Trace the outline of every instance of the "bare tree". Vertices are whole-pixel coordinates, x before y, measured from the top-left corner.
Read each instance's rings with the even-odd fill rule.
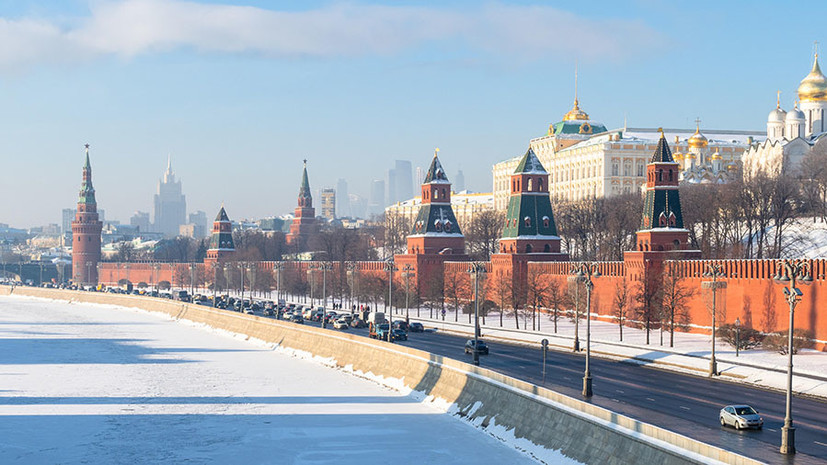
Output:
[[[553,323],[554,333],[557,333],[558,329],[559,313],[560,307],[564,305],[566,301],[565,291],[558,281],[553,279],[548,282],[547,301],[552,310],[550,317]]]
[[[631,294],[628,283],[626,279],[622,279],[616,284],[613,299],[613,313],[617,320],[619,327],[619,333],[620,341],[623,342],[623,328],[626,320],[627,320],[631,304],[630,300]]]
[[[686,285],[684,277],[679,273],[677,267],[667,264],[666,270],[663,274],[663,280],[661,285],[663,300],[662,309],[665,317],[669,326],[670,338],[670,347],[674,347],[674,335],[676,323],[680,326],[687,326],[690,322],[689,311],[689,300],[695,294],[694,290]]]
[[[540,270],[532,269],[528,272],[526,281],[527,301],[531,304],[532,310],[532,330],[539,330],[539,316],[540,308],[546,304],[548,291],[548,277],[546,273]]]
[[[656,323],[661,321],[662,304],[663,300],[662,293],[662,280],[659,274],[650,273],[649,278],[638,281],[634,297],[636,304],[635,310],[636,318],[640,321],[644,328],[646,336],[646,345],[650,344],[650,333]]]
[[[445,290],[444,292],[445,298],[451,301],[455,314],[455,321],[458,321],[459,308],[461,300],[468,300],[468,296],[470,292],[467,273],[460,271],[455,268],[452,268],[444,271],[444,282]],[[470,313],[469,315],[469,324],[470,322]]]
[[[502,234],[502,230],[505,216],[503,212],[492,210],[483,210],[474,214],[469,223],[464,229],[467,253],[474,259],[486,261],[490,259],[490,255],[497,252],[498,241]]]
[[[491,279],[491,283],[493,295],[500,314],[499,319],[501,328],[503,325],[503,315],[508,307],[509,309],[513,304],[513,275],[509,272],[505,273],[498,269],[493,275]]]

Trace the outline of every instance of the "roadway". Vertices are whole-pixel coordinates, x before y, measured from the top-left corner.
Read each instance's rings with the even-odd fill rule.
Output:
[[[653,367],[592,357],[591,364],[594,396],[586,401],[613,411],[749,457],[770,463],[809,464],[827,464],[827,402],[797,397],[793,397],[793,422],[796,429],[796,456],[786,456],[778,453],[785,410],[785,396],[783,392],[776,392],[721,380],[663,370]],[[586,354],[548,350],[545,380],[542,374],[542,351],[538,348],[487,341],[490,348],[490,356],[481,356],[480,366],[580,399]],[[409,340],[396,342],[401,345],[472,363],[472,356],[464,354],[464,343],[468,338],[434,331],[423,333],[409,333]],[[718,421],[720,408],[729,404],[749,404],[759,410],[765,421],[763,430],[736,430],[731,427],[721,427]],[[367,329],[347,329],[351,333],[368,337]],[[319,326],[306,320],[305,324]],[[585,351],[585,339],[581,345]]]

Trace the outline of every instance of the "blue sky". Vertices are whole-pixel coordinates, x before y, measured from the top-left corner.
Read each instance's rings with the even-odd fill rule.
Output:
[[[461,167],[469,189],[491,190],[491,163],[523,153],[530,138],[541,135],[572,106],[574,66],[578,62],[580,107],[609,127],[632,126],[690,127],[697,116],[706,128],[762,130],[780,89],[784,108],[791,107],[799,81],[810,71],[814,41],[827,44],[823,22],[827,8],[824,2],[801,2],[789,7],[776,2],[505,2],[318,2],[189,2],[150,0],[42,1],[0,0],[0,130],[4,134],[0,221],[24,228],[59,221],[61,209],[75,204],[85,143],[90,143],[99,206],[107,211],[107,218],[127,221],[135,210],[150,211],[155,187],[171,153],[175,172],[182,179],[189,209],[215,213],[223,201],[231,218],[270,216],[290,212],[295,205],[303,158],[307,158],[312,188],[333,187],[340,176],[348,180],[351,192],[367,195],[369,180],[382,178],[395,159],[410,159],[415,166],[426,166],[436,146],[450,177]]]

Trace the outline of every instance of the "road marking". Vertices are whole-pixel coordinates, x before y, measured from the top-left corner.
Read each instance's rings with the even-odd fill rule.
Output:
[[[653,402],[656,400],[652,398],[648,398],[648,396],[646,399]]]
[[[612,398],[612,401],[619,403],[621,402],[617,399],[613,398]]]
[[[616,389],[616,392],[623,394],[626,393],[622,390]]]
[[[777,432],[777,430],[769,428],[766,428],[770,431],[773,432]]]
[[[827,444],[817,441],[814,441],[815,443],[825,447],[827,447]]]
[[[682,406],[679,407],[685,410],[692,410],[688,407]]]

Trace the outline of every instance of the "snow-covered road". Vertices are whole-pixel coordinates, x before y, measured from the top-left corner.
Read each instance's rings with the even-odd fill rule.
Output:
[[[373,463],[492,464],[537,463],[527,455],[416,398],[344,372],[275,351],[263,345],[217,333],[138,310],[99,305],[77,304],[16,297],[0,297],[0,463],[184,463],[369,464]],[[554,463],[574,463],[561,456]]]

